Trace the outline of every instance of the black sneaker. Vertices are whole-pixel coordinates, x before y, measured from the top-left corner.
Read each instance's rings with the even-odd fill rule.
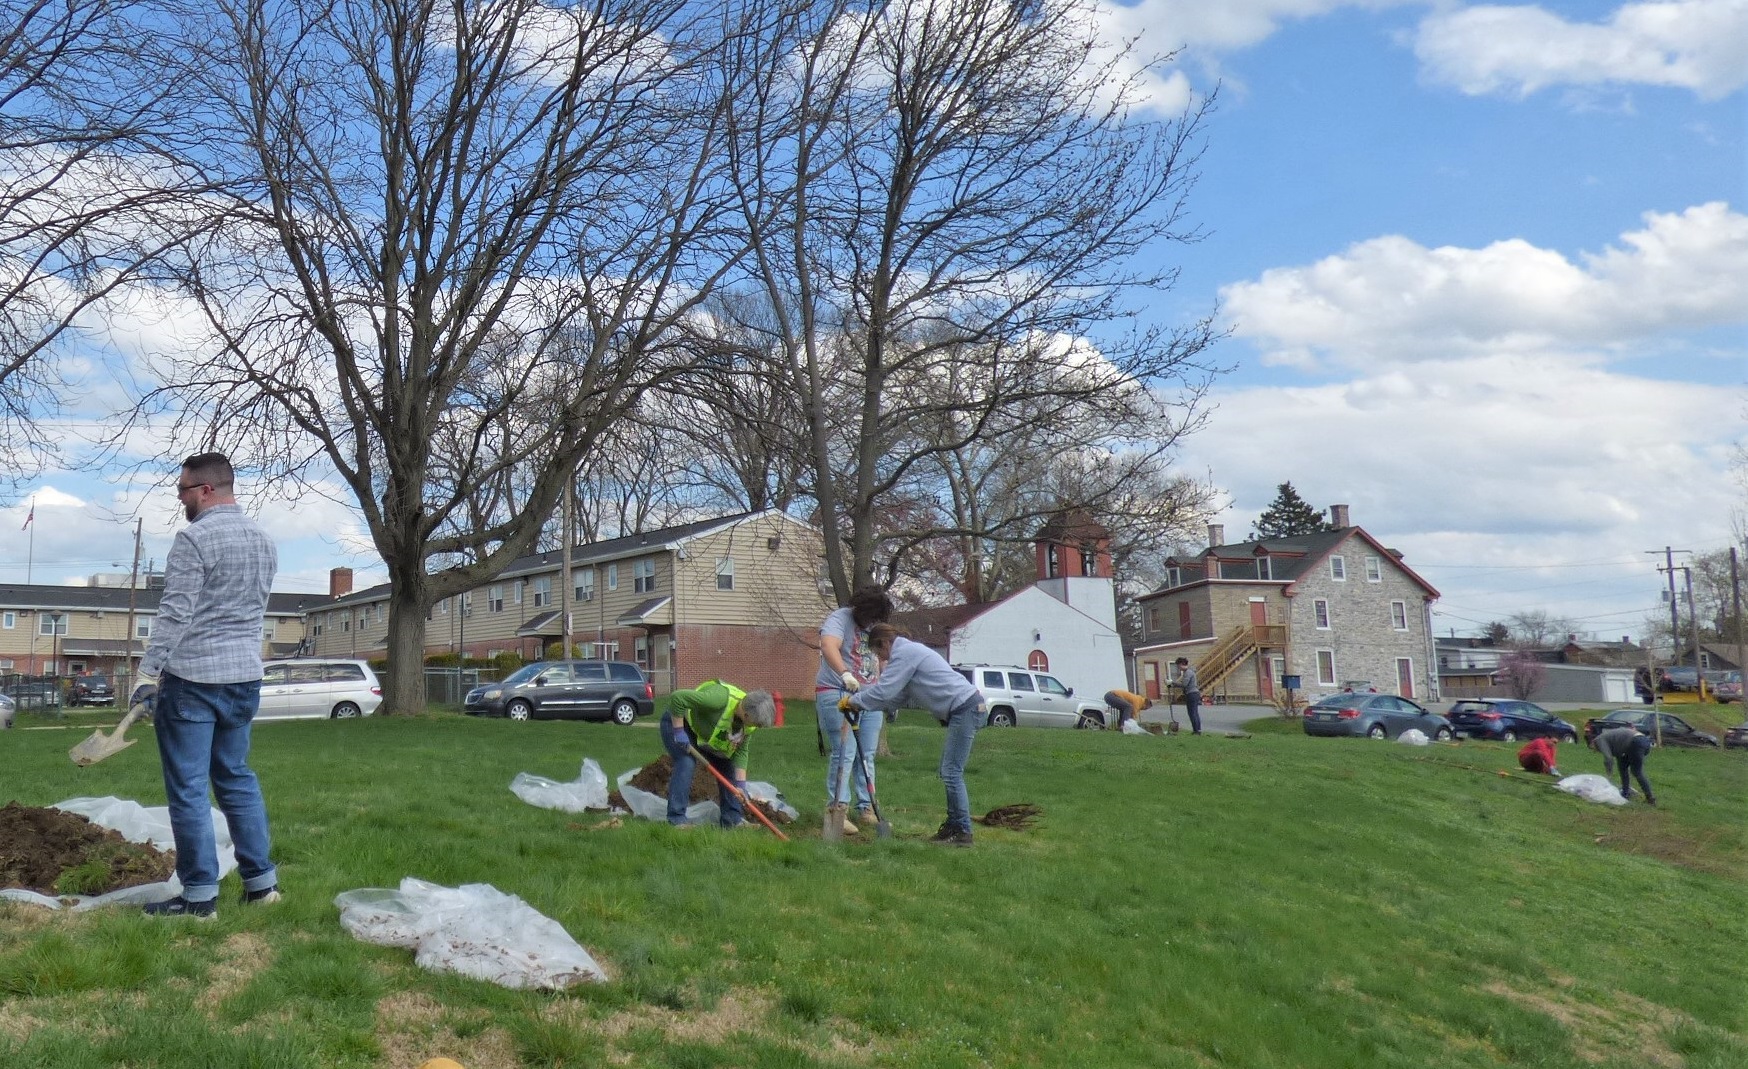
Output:
[[[948,832],[945,836],[938,835],[932,841],[946,846],[961,847],[969,847],[973,845],[973,834],[969,831],[955,831]]]
[[[200,919],[216,919],[216,900],[208,900],[200,902],[191,902],[180,896],[167,900],[143,905],[143,911],[145,915],[157,917],[192,917]]]
[[[951,839],[956,833],[955,829],[948,823],[943,823],[937,831],[928,841],[933,842],[945,842]]]
[[[245,891],[242,900],[244,904],[272,904],[280,902],[283,897],[276,884],[269,887],[253,891]]]

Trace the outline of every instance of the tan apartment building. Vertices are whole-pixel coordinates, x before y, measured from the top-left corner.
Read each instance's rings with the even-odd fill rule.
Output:
[[[524,556],[469,593],[440,600],[426,616],[426,656],[458,652],[477,659],[513,652],[528,662],[558,653],[563,635],[562,613],[569,607],[574,655],[633,661],[645,670],[660,693],[689,687],[712,677],[789,693],[810,693],[817,664],[817,628],[834,604],[820,578],[824,545],[819,530],[774,509],[710,519],[573,547],[569,595],[566,599],[559,550]],[[311,655],[383,658],[387,649],[389,585],[351,591],[349,570],[335,569],[331,598],[309,610],[306,621]]]

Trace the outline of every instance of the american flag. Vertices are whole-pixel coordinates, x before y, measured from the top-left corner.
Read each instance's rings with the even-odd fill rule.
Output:
[[[29,512],[21,530],[28,529],[34,518],[34,502],[32,502]]]

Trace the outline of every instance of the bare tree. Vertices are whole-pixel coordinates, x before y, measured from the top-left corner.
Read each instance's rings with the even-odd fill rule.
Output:
[[[126,0],[0,0],[0,457],[10,479],[29,476],[54,449],[58,436],[40,433],[40,423],[60,413],[68,396],[80,386],[55,359],[90,307],[150,264],[164,240],[151,218],[172,198],[163,173],[142,152],[141,132],[162,120],[163,84],[139,77],[126,61],[139,32],[129,21],[136,5]]]
[[[1568,635],[1575,632],[1576,624],[1570,619],[1538,609],[1524,611],[1512,614],[1507,618],[1511,631],[1512,642],[1519,647],[1534,648],[1564,643]]]
[[[722,227],[716,200],[724,85],[710,59],[724,38],[725,12],[682,0],[601,0],[563,8],[528,0],[439,6],[414,0],[222,0],[167,35],[162,61],[184,79],[189,142],[163,145],[221,188],[205,199],[207,235],[184,246],[176,281],[207,319],[217,343],[198,358],[161,363],[162,399],[176,403],[176,439],[223,443],[272,478],[295,480],[332,468],[354,495],[391,579],[386,710],[423,708],[421,668],[427,607],[477,584],[534,546],[572,476],[646,390],[684,372],[698,347],[689,338],[692,311],[745,246],[739,229]]]
[[[1533,697],[1544,684],[1546,677],[1546,666],[1529,651],[1520,649],[1508,653],[1501,659],[1498,676],[1513,697],[1521,701],[1526,701]]]
[[[779,31],[793,46],[737,52],[764,93],[737,101],[735,159],[748,227],[756,238],[745,289],[764,298],[766,314],[735,321],[737,330],[765,334],[774,377],[801,400],[811,490],[827,535],[826,560],[840,601],[856,583],[894,565],[881,517],[917,499],[918,468],[1015,425],[1018,412],[1059,420],[1115,390],[1203,383],[1214,371],[1199,359],[1213,337],[1207,320],[1176,331],[1115,331],[1089,347],[1081,339],[1135,317],[1130,301],[1171,287],[1174,271],[1137,265],[1139,254],[1198,237],[1183,221],[1206,102],[1171,120],[1154,120],[1137,110],[1136,83],[1098,62],[1090,5],[1081,1],[895,0],[865,7],[837,1],[799,9]]]

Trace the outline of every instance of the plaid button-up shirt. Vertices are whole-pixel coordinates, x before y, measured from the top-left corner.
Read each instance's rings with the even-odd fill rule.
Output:
[[[277,567],[277,548],[260,527],[235,504],[210,506],[176,535],[166,561],[164,588],[140,674],[156,678],[167,672],[190,682],[217,684],[247,682],[262,678],[262,650],[266,604]]]

